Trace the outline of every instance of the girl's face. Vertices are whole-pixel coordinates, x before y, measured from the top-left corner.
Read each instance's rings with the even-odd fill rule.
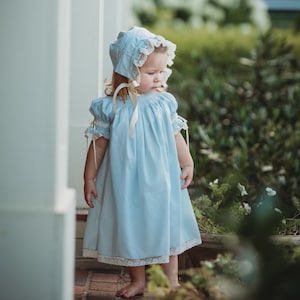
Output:
[[[140,69],[140,84],[137,88],[138,92],[142,94],[147,93],[155,92],[159,88],[161,87],[164,79],[164,71],[167,66],[167,53],[156,52],[152,52],[148,57],[144,65]]]

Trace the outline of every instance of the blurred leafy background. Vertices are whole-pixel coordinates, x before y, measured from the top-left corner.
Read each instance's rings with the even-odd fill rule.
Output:
[[[299,16],[286,28],[273,27],[270,15],[262,0],[202,0],[178,1],[154,0],[140,3],[135,9],[139,22],[153,31],[164,36],[177,44],[176,58],[173,68],[173,73],[169,81],[169,89],[179,101],[179,113],[189,121],[189,128],[191,149],[195,162],[195,173],[193,190],[197,191],[195,196],[210,192],[209,183],[217,178],[221,179],[237,173],[248,191],[247,201],[252,204],[265,187],[272,187],[277,193],[277,206],[287,218],[298,218],[300,210],[300,120],[298,116],[300,112],[300,59]]]
[[[173,73],[168,82],[170,92],[175,95],[179,103],[179,114],[188,119],[191,151],[195,162],[194,182],[190,190],[197,219],[202,232],[217,233],[234,233],[237,237],[237,242],[228,253],[218,255],[215,259],[200,262],[200,267],[182,271],[182,285],[175,291],[171,291],[167,282],[161,278],[164,274],[157,265],[149,268],[149,292],[166,299],[231,299],[283,299],[298,299],[300,295],[300,246],[288,243],[276,243],[269,237],[275,234],[299,235],[300,213],[300,60],[300,7],[295,11],[271,12],[262,0],[167,0],[135,1],[134,7],[138,23],[176,43],[177,49]]]

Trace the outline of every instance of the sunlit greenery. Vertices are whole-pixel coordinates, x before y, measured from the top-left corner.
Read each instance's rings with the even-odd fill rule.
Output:
[[[300,170],[300,122],[298,116],[300,109],[300,59],[296,56],[298,43],[294,45],[280,34],[271,31],[260,36],[254,32],[246,35],[235,30],[226,29],[213,32],[201,30],[198,35],[192,30],[187,33],[178,31],[172,36],[176,42],[182,40],[178,45],[177,57],[173,69],[173,74],[169,82],[169,89],[178,99],[180,112],[189,122],[191,142],[191,149],[195,162],[195,184],[207,193],[209,182],[217,178],[223,178],[233,173],[239,173],[248,189],[250,203],[265,187],[270,186],[278,192],[279,207],[287,217],[297,217],[300,209],[300,196],[299,191],[300,179],[298,175]]]
[[[229,233],[237,238],[229,253],[219,255],[216,259],[202,262],[200,268],[185,270],[181,273],[182,283],[179,289],[171,291],[159,266],[151,267],[148,272],[150,281],[149,287],[153,294],[168,299],[182,300],[211,299],[234,300],[297,299],[300,294],[300,248],[292,243],[274,242],[273,234],[299,235],[300,217],[300,100],[300,40],[297,26],[285,30],[270,27],[270,20],[262,1],[258,0],[197,0],[177,1],[165,0],[139,1],[135,0],[137,19],[152,31],[165,37],[177,44],[176,57],[172,75],[169,80],[169,89],[179,101],[179,113],[189,121],[190,147],[195,163],[194,182],[190,189],[194,210],[202,232],[225,234]]]
[[[255,299],[259,300],[274,299],[285,300],[298,298],[300,291],[299,287],[300,273],[300,247],[290,241],[280,242],[270,238],[273,231],[281,222],[280,210],[274,209],[273,197],[277,194],[271,189],[266,189],[265,193],[258,198],[257,205],[252,208],[245,217],[240,220],[239,225],[235,230],[236,239],[231,244],[227,253],[217,255],[215,259],[200,262],[200,266],[180,272],[182,282],[179,288],[172,291],[166,281],[166,277],[159,266],[153,266],[148,270],[149,278],[149,291],[154,295],[163,299],[184,300],[188,299],[193,300],[201,299],[224,300],[250,300]],[[213,189],[217,194],[217,198],[222,197],[224,190],[228,189],[228,185],[221,185],[217,182],[213,182]],[[245,196],[245,190],[241,185],[238,189]]]

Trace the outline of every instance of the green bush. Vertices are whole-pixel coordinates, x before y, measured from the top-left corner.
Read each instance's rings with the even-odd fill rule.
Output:
[[[155,296],[159,296],[163,299],[173,299],[177,300],[192,299],[220,299],[224,300],[277,299],[299,299],[300,261],[300,247],[289,240],[276,240],[270,236],[278,225],[281,218],[277,211],[274,211],[269,201],[275,194],[269,191],[264,195],[266,202],[261,199],[261,204],[256,206],[241,222],[239,228],[236,232],[236,237],[229,243],[224,244],[231,249],[226,253],[217,255],[216,259],[201,261],[199,267],[180,271],[181,283],[177,290],[170,291],[170,285],[160,266],[153,266],[147,271],[149,275],[148,291]],[[213,188],[213,194],[220,199],[231,185],[219,185],[215,181]],[[241,191],[245,194],[244,188],[239,187]]]
[[[300,48],[296,38],[290,33],[285,35],[281,32],[268,32],[260,36],[254,32],[243,34],[235,29],[214,31],[186,29],[182,31],[166,31],[161,33],[177,44],[177,55],[169,85],[169,89],[179,100],[179,113],[189,120],[192,154],[195,161],[195,186],[199,184],[206,192],[210,182],[217,178],[223,178],[232,173],[239,173],[248,189],[250,205],[267,186],[277,191],[279,201],[278,205],[286,217],[296,217],[300,210],[300,121],[299,117],[300,107],[300,64],[298,55]],[[285,36],[289,37],[289,43]]]

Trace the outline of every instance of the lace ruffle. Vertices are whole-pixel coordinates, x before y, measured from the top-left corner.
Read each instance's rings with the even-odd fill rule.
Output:
[[[188,148],[189,146],[189,133],[188,129],[187,120],[177,114],[175,114],[174,118],[172,120],[174,133],[175,135],[179,133],[182,129],[185,130],[186,134],[186,141]]]
[[[167,48],[167,65],[169,66],[173,65],[173,60],[175,56],[176,45],[160,36],[156,36],[147,40],[147,45],[144,47],[140,49],[138,56],[134,59],[133,63],[137,68],[134,82],[137,86],[140,81],[140,74],[138,70],[139,67],[143,66],[146,61],[148,56],[153,52],[155,48],[162,46]],[[170,68],[165,68],[164,73],[164,82],[162,82],[163,87],[167,87],[167,81],[172,72]]]
[[[179,133],[180,130],[185,129],[183,130],[188,130],[187,120],[186,120],[177,114],[174,115],[176,116],[174,116],[172,121],[173,125],[173,129],[175,134]]]
[[[84,137],[90,140],[96,139],[102,136],[106,137],[104,138],[109,138],[109,124],[96,119],[94,120],[93,120],[89,126],[85,131],[84,133]]]
[[[110,44],[110,55],[113,65],[114,71],[126,77],[132,81],[135,86],[140,85],[140,76],[139,69],[146,61],[148,56],[153,52],[155,48],[162,46],[167,48],[167,66],[171,66],[173,64],[173,60],[175,56],[176,45],[159,35],[156,35],[141,27],[134,26],[125,32],[120,32],[116,41]],[[171,73],[171,70],[166,67],[164,74],[164,82],[161,83],[165,88],[167,80]]]
[[[97,139],[103,136],[105,138],[109,139],[109,124],[101,121],[99,120],[94,119],[86,130],[85,129],[84,135],[86,139],[86,149],[88,150],[90,140],[93,144],[93,152],[95,168],[97,168],[96,153],[96,147],[95,143]]]
[[[169,261],[169,256],[176,255],[178,255],[193,247],[202,243],[201,239],[195,239],[185,243],[179,247],[170,249],[170,253],[171,254],[162,256],[146,258],[142,259],[131,259],[119,257],[112,257],[104,256],[98,253],[97,250],[83,249],[83,256],[86,257],[96,258],[99,262],[115,265],[126,266],[141,266],[155,264],[168,263]]]
[[[140,52],[138,57],[134,60],[134,64],[138,67],[141,67],[146,61],[148,56],[153,52],[155,48],[162,46],[167,48],[167,57],[168,55],[167,65],[170,66],[173,64],[173,60],[175,56],[176,45],[160,36],[155,36],[154,38],[150,38],[149,37],[148,42],[146,47],[140,49]]]

